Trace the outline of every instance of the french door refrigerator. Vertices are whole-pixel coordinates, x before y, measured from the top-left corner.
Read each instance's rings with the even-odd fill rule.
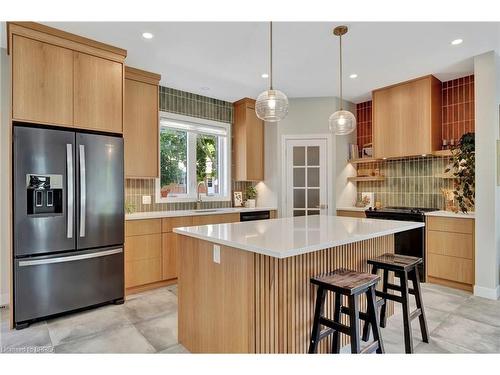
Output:
[[[13,228],[14,318],[16,328],[23,328],[33,321],[50,316],[109,302],[122,303],[124,295],[124,170],[123,141],[122,137],[27,126],[23,124],[15,124],[13,131],[13,212],[14,224]]]

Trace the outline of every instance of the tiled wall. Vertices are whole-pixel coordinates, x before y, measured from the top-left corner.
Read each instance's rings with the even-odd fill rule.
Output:
[[[233,107],[232,103],[174,89],[160,86],[160,110],[162,111],[228,123],[232,123],[233,117]],[[196,208],[194,202],[165,203],[156,203],[155,179],[127,179],[125,189],[125,199],[127,206],[136,212],[192,209]],[[232,201],[213,201],[203,203],[203,208],[211,208],[232,207]],[[233,191],[242,191],[245,200],[245,189],[253,183],[247,182],[240,182],[232,181],[232,187]],[[152,203],[148,205],[142,205],[142,195],[150,195]]]
[[[444,188],[449,189],[453,188],[453,180],[441,177],[450,160],[446,158],[420,157],[400,160],[390,160],[379,163],[365,164],[360,164],[358,168],[379,168],[380,174],[386,177],[385,181],[375,182],[357,182],[358,194],[358,202],[361,198],[361,192],[375,192],[375,201],[380,201],[383,206],[429,207],[443,209],[446,204],[440,189]]]
[[[360,153],[364,145],[372,142],[372,101],[367,101],[356,105],[357,132],[357,142]]]
[[[451,139],[456,144],[463,134],[469,132],[474,132],[475,127],[474,116],[475,118],[474,105],[474,75],[468,76],[445,82],[443,82],[442,87],[442,138],[447,140],[448,145]]]

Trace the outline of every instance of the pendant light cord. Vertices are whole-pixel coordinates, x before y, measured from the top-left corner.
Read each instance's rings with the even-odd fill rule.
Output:
[[[270,75],[269,73],[270,81],[270,90],[273,90],[273,30],[272,21],[270,21],[270,65]]]
[[[342,64],[342,35],[340,35],[339,38],[340,53],[339,54],[340,67],[339,71],[340,77],[340,110],[343,110],[343,98],[342,85],[343,87],[342,78],[343,73]]]

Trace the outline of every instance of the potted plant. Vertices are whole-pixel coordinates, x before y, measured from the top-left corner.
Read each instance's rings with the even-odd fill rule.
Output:
[[[461,137],[459,142],[456,147],[452,149],[452,160],[449,166],[446,168],[445,173],[451,172],[454,179],[454,186],[453,193],[459,208],[455,208],[455,213],[459,210],[464,213],[474,210],[475,198],[475,133],[466,133]]]
[[[248,186],[246,190],[246,195],[247,199],[245,203],[245,207],[250,208],[255,208],[256,204],[257,191],[255,187],[253,186]]]

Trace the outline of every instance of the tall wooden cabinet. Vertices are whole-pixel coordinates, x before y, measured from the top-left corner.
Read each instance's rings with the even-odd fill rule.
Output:
[[[131,178],[154,178],[159,177],[159,94],[158,88],[161,77],[160,75],[125,66],[125,113],[124,124],[125,160],[125,176]]]
[[[124,69],[125,50],[111,46],[33,22],[8,22],[8,51],[11,57],[12,75],[12,120],[48,125],[81,128],[122,134],[123,124]]]
[[[234,179],[238,181],[260,181],[264,180],[264,122],[257,117],[255,111],[255,100],[248,98],[244,98],[234,103],[233,145]]]
[[[373,91],[373,139],[374,157],[379,158],[389,158],[429,154],[440,149],[441,143],[441,82],[433,76],[429,75],[424,77]]]

